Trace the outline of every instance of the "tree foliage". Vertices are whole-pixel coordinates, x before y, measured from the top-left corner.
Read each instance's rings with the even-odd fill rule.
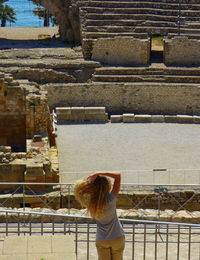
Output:
[[[38,4],[36,5],[39,6],[35,8],[34,7],[33,14],[37,16],[44,21],[43,26],[46,27],[50,26],[50,22],[54,25],[58,24],[57,23],[55,17],[50,14],[48,10],[42,7]]]
[[[6,22],[9,21],[11,23],[15,23],[17,19],[16,18],[16,14],[14,9],[8,5],[3,5],[1,2],[0,4],[0,15],[1,27],[5,27],[6,26]]]

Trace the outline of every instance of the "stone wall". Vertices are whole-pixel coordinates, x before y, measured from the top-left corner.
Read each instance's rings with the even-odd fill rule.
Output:
[[[93,43],[91,51],[92,53],[92,59],[111,65],[146,65],[149,63],[150,49],[150,39],[136,39],[129,37],[118,37],[114,38],[102,38],[94,40]]]
[[[0,75],[0,134],[1,132],[0,141],[0,145],[7,145],[11,146],[14,150],[21,151],[25,151],[26,147],[26,134],[25,127],[26,123],[25,118],[25,112],[26,114],[25,106],[26,100],[25,95],[25,91],[23,88],[19,87],[17,82],[13,82],[11,77],[5,76],[2,72]]]
[[[175,114],[200,115],[200,91],[199,87],[194,85],[181,84],[156,84],[152,85],[143,83],[144,84],[114,83],[110,84],[102,83],[92,84],[71,84],[54,86],[53,84],[48,86],[48,102],[51,108],[62,106],[66,106],[70,107],[77,106],[85,106],[92,107],[90,106],[100,107],[104,106],[109,114],[121,114],[125,113],[146,114],[167,114],[171,115]]]
[[[171,39],[164,39],[164,62],[166,65],[173,66],[191,66],[196,65],[194,66],[200,65],[200,40],[188,39],[188,37],[184,37],[180,36],[179,37],[175,37]]]
[[[12,77],[7,75],[3,73],[0,73],[0,130],[1,134],[0,139],[0,145],[4,145],[11,146],[13,151],[26,151],[26,138],[32,138],[34,134],[40,133],[47,134],[52,132],[53,130],[49,108],[47,102],[47,98],[46,91],[42,91],[39,86],[40,85],[30,83],[27,81],[14,81]]]

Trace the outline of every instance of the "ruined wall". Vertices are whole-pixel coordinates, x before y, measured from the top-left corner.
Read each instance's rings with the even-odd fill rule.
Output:
[[[13,150],[18,151],[26,151],[26,130],[25,112],[26,114],[25,105],[26,100],[25,97],[25,90],[19,87],[17,82],[11,82],[11,77],[5,77],[3,73],[0,74],[0,134],[1,132],[0,141],[0,145],[7,145],[11,146]]]
[[[188,39],[188,37],[183,37],[179,36],[171,39],[165,39],[164,42],[164,62],[166,65],[179,66],[185,66],[200,65],[200,40]]]
[[[51,14],[55,16],[57,21],[59,25],[59,29],[62,41],[66,41],[72,43],[80,43],[80,27],[79,14],[79,10],[77,4],[77,0],[32,0],[32,1],[41,5],[45,7]]]
[[[58,84],[55,88],[52,83],[52,85],[48,87],[48,102],[51,108],[58,106],[66,106],[70,107],[77,106],[85,106],[106,107],[106,112],[115,114],[117,113],[121,114],[124,112],[129,112],[137,114],[141,114],[145,113],[150,114],[186,114],[190,115],[193,114],[200,115],[200,90],[198,86],[187,86],[187,84],[166,84],[159,84],[152,86],[148,84],[135,84],[115,83],[111,84],[99,83],[97,84],[70,84],[63,86]]]
[[[118,37],[114,38],[102,38],[94,40],[93,42],[91,51],[92,55],[92,59],[111,65],[146,65],[149,63],[150,49],[150,39],[136,39],[128,37]]]

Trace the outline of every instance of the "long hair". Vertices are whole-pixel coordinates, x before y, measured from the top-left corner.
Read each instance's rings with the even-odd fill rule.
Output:
[[[94,181],[86,180],[81,180],[77,181],[74,187],[74,194],[76,199],[80,202],[81,206],[86,207],[88,211],[88,212],[92,218],[97,219],[103,215],[105,207],[107,201],[106,200],[107,195],[111,188],[111,183],[110,179],[104,176],[97,176],[95,180]]]

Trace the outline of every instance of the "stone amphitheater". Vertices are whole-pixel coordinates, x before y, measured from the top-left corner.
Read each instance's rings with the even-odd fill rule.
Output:
[[[14,113],[22,118],[22,123],[13,127],[9,123],[0,125],[0,129],[6,135],[0,139],[0,146],[10,146],[11,150],[2,148],[2,168],[7,166],[9,158],[18,159],[16,154],[8,155],[8,151],[15,153],[17,149],[29,153],[34,145],[42,154],[41,143],[43,148],[46,139],[41,139],[45,136],[50,150],[55,148],[55,131],[52,118],[48,113],[56,109],[57,123],[82,122],[133,122],[187,123],[200,124],[200,23],[199,19],[200,9],[200,0],[156,0],[152,1],[148,0],[139,1],[131,0],[94,0],[86,1],[42,0],[44,1],[34,0],[47,8],[58,20],[61,39],[66,43],[60,43],[58,39],[39,40],[39,44],[32,41],[27,41],[27,47],[24,47],[25,42],[2,39],[0,44],[1,98],[5,105],[1,107],[0,123],[6,117],[12,119]],[[56,162],[51,160],[52,156],[51,152],[45,157],[49,162],[49,168],[38,162],[38,152],[31,157],[36,157],[35,164],[39,167],[35,170],[30,169],[30,179],[26,178],[28,165],[19,170],[20,178],[15,176],[11,181],[27,180],[48,182],[58,180],[59,173]],[[12,99],[13,95],[7,95],[10,84],[16,90],[24,88],[23,104],[24,110],[15,110],[13,105],[17,101]],[[13,137],[23,131],[27,137],[17,141]],[[30,140],[30,147],[24,148],[26,140]],[[30,95],[35,97],[30,102]],[[20,100],[16,106],[20,107]],[[18,88],[13,83],[17,82]],[[28,158],[27,154],[22,156]],[[39,170],[40,174],[35,173]]]

